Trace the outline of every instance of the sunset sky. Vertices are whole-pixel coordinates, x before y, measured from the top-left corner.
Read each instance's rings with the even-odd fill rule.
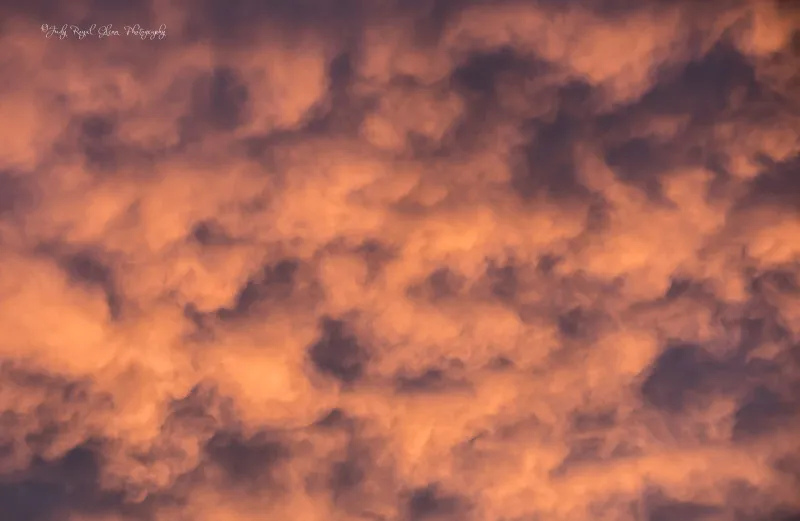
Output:
[[[3,0],[0,14],[0,521],[800,521],[800,2],[747,0]]]

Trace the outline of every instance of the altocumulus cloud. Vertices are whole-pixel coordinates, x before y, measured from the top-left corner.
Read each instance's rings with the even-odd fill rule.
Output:
[[[793,1],[291,0],[55,2],[34,0],[2,6],[0,162],[0,519],[11,521],[500,520],[797,521],[800,516],[800,12]],[[40,26],[62,24],[167,27],[167,38],[44,38]]]

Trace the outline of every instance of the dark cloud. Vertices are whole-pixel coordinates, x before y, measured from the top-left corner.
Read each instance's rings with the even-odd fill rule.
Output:
[[[247,86],[239,77],[236,71],[229,67],[217,67],[209,74],[195,80],[192,90],[192,112],[186,122],[188,132],[196,132],[198,127],[209,126],[212,131],[231,131],[239,126],[246,114],[246,106],[249,96]]]
[[[466,58],[459,66],[455,68],[451,76],[452,81],[457,88],[461,88],[481,100],[486,101],[498,102],[497,84],[502,74],[530,70],[534,73],[536,66],[545,68],[545,64],[537,63],[533,60],[520,55],[513,47],[508,46],[489,52],[476,52]]]
[[[463,287],[464,282],[458,274],[447,268],[441,268],[436,270],[425,278],[422,282],[409,288],[409,293],[414,297],[426,299],[434,301],[441,299],[456,297]]]
[[[692,502],[670,501],[663,501],[657,505],[653,505],[650,510],[647,517],[648,521],[668,521],[676,519],[684,519],[688,521],[701,521],[705,519],[713,519],[722,509],[718,506]]]
[[[670,163],[677,157],[675,151],[669,149],[671,145],[655,142],[651,139],[641,138],[634,138],[617,146],[611,147],[606,153],[605,159],[607,164],[612,167],[621,180],[637,185],[656,201],[663,198],[659,176],[663,172],[668,172],[683,165]],[[665,157],[670,162],[664,162]]]
[[[522,163],[513,183],[523,197],[530,197],[542,192],[549,196],[560,197],[586,194],[588,190],[580,183],[573,157],[575,153],[575,140],[580,137],[580,128],[567,116],[559,114],[553,122],[535,122],[531,124],[533,136],[529,145],[522,150]]]
[[[340,320],[325,318],[320,325],[320,338],[308,350],[309,357],[315,368],[322,373],[330,375],[346,384],[354,383],[363,376],[368,360],[368,355],[355,336],[349,331],[346,323]]]
[[[798,175],[798,11],[788,2],[425,0],[351,0],[42,2],[0,5],[3,119],[0,173],[0,516],[11,521],[235,521],[256,519],[491,520],[565,519],[793,521],[797,516],[800,349]],[[44,37],[42,24],[167,26],[165,39]]]
[[[105,293],[110,315],[113,318],[117,318],[121,312],[122,304],[114,278],[114,275],[110,268],[94,255],[88,252],[80,252],[63,259],[62,263],[69,276],[77,282],[99,287]]]
[[[24,402],[6,406],[0,416],[4,456],[0,465],[0,503],[10,519],[25,521],[58,521],[68,519],[71,513],[82,512],[92,513],[111,512],[133,519],[146,519],[146,506],[137,507],[125,504],[122,492],[103,489],[99,478],[103,462],[101,441],[89,439],[75,446],[63,448],[63,438],[80,432],[88,418],[80,416],[107,412],[112,405],[106,397],[97,396],[87,382],[75,382],[45,374],[26,371],[5,363],[2,367],[2,393],[5,399],[10,393],[26,393],[30,396],[39,396],[41,401],[32,412],[27,412]]]
[[[86,509],[98,509],[105,503],[112,511],[120,508],[120,500],[112,494],[101,491],[98,485],[99,464],[96,454],[89,447],[72,449],[62,458],[54,462],[35,460],[24,474],[10,479],[0,486],[0,497],[5,510],[11,519],[22,521],[47,521],[67,518],[68,512]]]
[[[281,460],[291,457],[289,450],[272,436],[266,433],[260,433],[248,438],[242,438],[240,434],[223,432],[215,435],[208,442],[206,450],[212,463],[218,465],[222,469],[233,486],[243,486],[259,488],[276,479],[275,472],[275,467]]]
[[[10,171],[4,171],[0,173],[0,205],[0,218],[7,217],[15,211],[24,205],[27,200],[31,202],[32,191],[30,186],[25,182],[25,178]]]
[[[576,430],[580,432],[586,431],[590,431],[612,427],[616,421],[616,411],[601,411],[599,412],[578,412],[573,417],[573,425]]]
[[[279,299],[286,298],[291,295],[295,276],[298,269],[298,262],[291,259],[286,259],[275,264],[264,268],[259,274],[249,280],[237,294],[232,309],[220,309],[217,314],[223,319],[245,316],[252,311],[257,304],[270,298]],[[209,226],[205,229],[195,229],[195,237],[202,242],[208,243],[214,240]],[[206,237],[204,242],[197,235],[198,230],[201,237]]]
[[[103,23],[126,24],[138,23],[144,26],[152,21],[152,2],[148,0],[116,0],[109,2],[104,2],[97,0],[82,0],[66,4],[52,0],[36,0],[22,4],[14,3],[4,3],[2,8],[9,16],[8,20],[12,20],[16,17],[32,19],[37,24],[46,23],[50,25],[72,24],[78,22],[96,23],[99,25]]]
[[[459,390],[468,391],[471,387],[469,383],[462,378],[458,378],[456,375],[450,376],[446,370],[438,369],[428,369],[420,374],[411,376],[407,375],[402,375],[397,378],[397,391],[401,393],[422,393],[451,392]]]
[[[315,426],[322,428],[329,428],[340,427],[348,423],[348,416],[340,409],[336,408],[331,410],[315,423]]]
[[[580,308],[575,308],[558,317],[558,328],[560,333],[566,337],[578,337],[585,334],[586,320],[585,312]]]
[[[800,156],[796,155],[790,158],[777,162],[768,158],[762,158],[763,169],[761,173],[751,181],[749,193],[743,204],[763,204],[767,205],[774,203],[785,205],[788,211],[797,211],[796,203],[800,198]]]
[[[655,362],[652,370],[642,385],[642,393],[646,401],[665,410],[678,412],[684,409],[686,405],[695,401],[693,393],[704,394],[714,392],[715,388],[719,383],[719,376],[723,369],[722,365],[712,357],[699,345],[683,345],[670,346]]]
[[[450,495],[443,491],[435,484],[431,484],[411,491],[407,506],[408,519],[412,521],[420,521],[432,519],[447,519],[460,518],[465,514],[466,503],[463,499],[456,496]]]
[[[724,116],[729,116],[732,108],[731,97],[735,94],[742,97],[741,103],[754,102],[765,95],[756,78],[754,66],[731,45],[726,43],[720,43],[700,58],[680,67],[675,70],[666,69],[663,73],[664,79],[658,82],[654,88],[641,99],[641,107],[657,113],[689,115],[695,125],[707,125]]]
[[[620,180],[641,189],[655,201],[663,201],[662,183],[665,177],[688,168],[702,168],[712,164],[728,154],[719,148],[721,144],[715,134],[717,124],[764,117],[747,112],[757,105],[761,112],[779,110],[780,104],[766,86],[757,81],[755,65],[729,42],[721,42],[700,57],[686,63],[665,65],[659,72],[659,79],[650,90],[632,104],[602,115],[593,124],[593,130],[606,143],[605,160]],[[687,117],[684,128],[673,136],[645,135],[630,136],[634,127],[644,121],[666,117]]]
[[[517,269],[513,264],[498,266],[497,263],[490,262],[486,270],[486,274],[490,287],[491,292],[494,296],[503,301],[512,301],[516,295],[518,285],[517,276]]]
[[[734,439],[741,439],[762,434],[785,424],[787,420],[791,420],[796,414],[796,404],[791,403],[776,393],[763,386],[759,386],[746,398],[736,412],[733,433]]]
[[[115,122],[113,118],[96,115],[85,118],[81,125],[80,136],[83,152],[90,167],[96,167],[109,169],[115,166],[117,158],[117,154],[114,148],[113,138]]]
[[[364,482],[367,476],[363,467],[363,463],[354,458],[350,458],[340,462],[336,462],[331,469],[330,486],[333,493],[335,503],[343,496],[351,492]]]
[[[216,221],[210,220],[199,222],[191,228],[190,238],[203,246],[222,246],[231,244],[233,241],[227,235],[224,229]]]
[[[208,38],[217,44],[246,43],[257,37],[267,30],[278,32],[280,37],[289,38],[312,30],[341,34],[348,29],[356,29],[363,18],[363,3],[357,0],[348,0],[341,2],[332,2],[325,0],[303,0],[296,2],[285,0],[276,0],[266,3],[249,0],[236,0],[232,2],[223,2],[219,0],[204,0],[199,4],[185,7],[190,14],[183,29],[185,34],[190,40]]]

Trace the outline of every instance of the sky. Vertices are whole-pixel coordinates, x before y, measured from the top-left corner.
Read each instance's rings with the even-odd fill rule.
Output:
[[[800,521],[800,3],[750,0],[112,0],[0,2],[0,456],[0,519],[18,521]]]

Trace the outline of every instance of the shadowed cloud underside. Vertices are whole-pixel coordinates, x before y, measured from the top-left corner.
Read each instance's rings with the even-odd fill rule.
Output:
[[[247,521],[284,519],[366,521],[798,521],[800,517],[800,11],[794,1],[494,0],[50,1],[34,0],[0,7],[0,59],[5,71],[0,97],[0,519],[11,521]],[[166,38],[46,36],[41,24],[166,26]]]

